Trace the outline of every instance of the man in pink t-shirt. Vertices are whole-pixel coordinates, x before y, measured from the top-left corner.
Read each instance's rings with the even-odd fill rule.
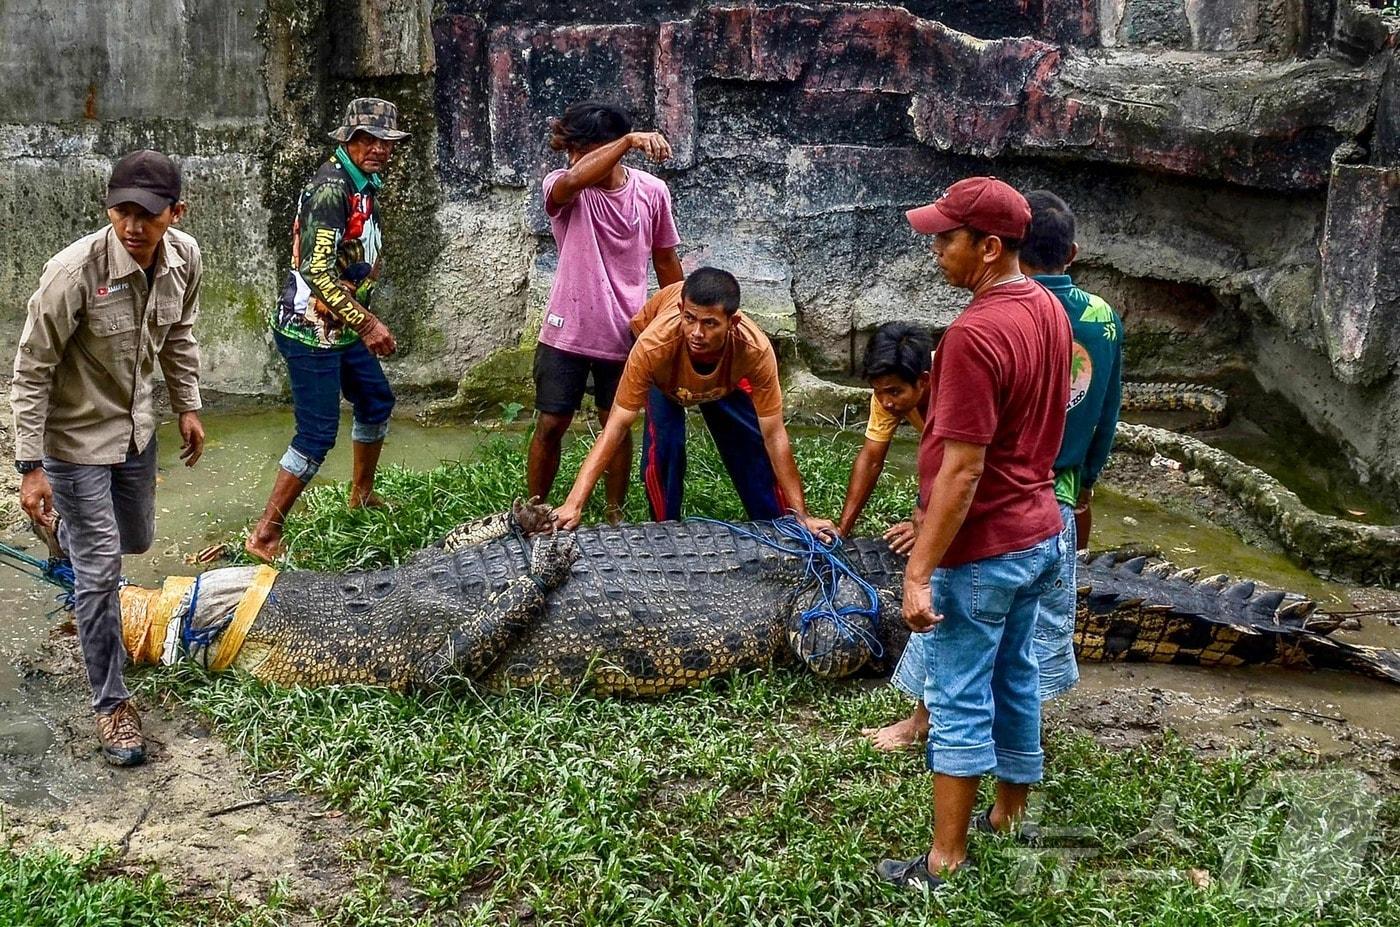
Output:
[[[558,264],[534,359],[535,403],[538,417],[527,460],[528,494],[547,500],[559,467],[562,439],[579,407],[591,374],[595,403],[604,426],[633,338],[628,324],[647,298],[649,262],[662,288],[684,278],[675,248],[679,242],[666,183],[651,174],[621,165],[622,157],[635,148],[658,164],[672,156],[669,144],[659,132],[632,132],[630,116],[617,107],[591,100],[570,105],[551,125],[551,147],[567,153],[570,167],[553,171],[543,179],[544,204],[558,249]],[[632,448],[630,433],[608,463],[605,479],[608,520],[619,521],[629,479]]]

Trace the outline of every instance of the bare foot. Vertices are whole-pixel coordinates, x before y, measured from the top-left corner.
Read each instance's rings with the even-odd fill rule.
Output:
[[[376,493],[372,491],[366,496],[362,496],[352,490],[347,501],[347,508],[354,509],[362,507],[369,508],[384,508],[388,507],[388,503]]]
[[[861,732],[877,750],[888,752],[903,750],[925,741],[928,733],[927,723],[921,720],[918,715],[912,715],[896,723],[879,728],[864,728]]]
[[[271,564],[285,553],[285,548],[280,538],[261,538],[251,533],[245,542],[245,551],[252,557],[257,560]]]

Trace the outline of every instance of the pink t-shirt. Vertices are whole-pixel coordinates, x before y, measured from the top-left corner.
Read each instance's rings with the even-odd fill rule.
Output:
[[[558,250],[558,264],[539,340],[557,350],[617,362],[625,361],[633,341],[628,323],[646,300],[649,263],[654,249],[675,247],[680,241],[672,214],[669,190],[662,180],[642,170],[626,168],[627,180],[618,190],[587,187],[570,203],[558,208],[550,203],[550,189],[567,170],[554,170],[543,179],[544,202]]]

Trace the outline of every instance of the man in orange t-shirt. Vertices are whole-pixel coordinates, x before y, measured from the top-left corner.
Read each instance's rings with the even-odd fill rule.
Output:
[[[685,408],[698,405],[750,519],[773,519],[792,511],[813,532],[828,538],[836,532],[832,521],[808,516],[800,477],[785,428],[776,357],[768,339],[757,326],[739,313],[740,289],[731,273],[713,268],[700,268],[683,282],[660,289],[630,323],[638,338],[628,356],[604,431],[587,457],[564,504],[556,510],[559,527],[570,530],[579,524],[583,508],[610,458],[644,406],[647,413],[642,449],[642,471],[652,517],[659,521],[680,518],[686,460]]]

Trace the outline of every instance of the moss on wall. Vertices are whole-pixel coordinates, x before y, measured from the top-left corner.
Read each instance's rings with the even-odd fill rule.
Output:
[[[384,221],[385,274],[373,307],[395,333],[404,356],[425,346],[420,320],[427,315],[426,279],[444,244],[436,217],[441,195],[436,169],[436,120],[433,103],[434,82],[431,74],[356,79],[338,76],[352,69],[333,66],[334,30],[354,21],[337,5],[321,0],[270,0],[259,34],[268,50],[264,70],[270,101],[268,140],[260,155],[264,178],[264,202],[269,212],[268,241],[273,254],[287,261],[292,223],[301,188],[334,146],[326,135],[340,123],[346,102],[358,96],[376,96],[396,103],[402,125],[413,136],[398,146],[386,176],[381,205]]]

